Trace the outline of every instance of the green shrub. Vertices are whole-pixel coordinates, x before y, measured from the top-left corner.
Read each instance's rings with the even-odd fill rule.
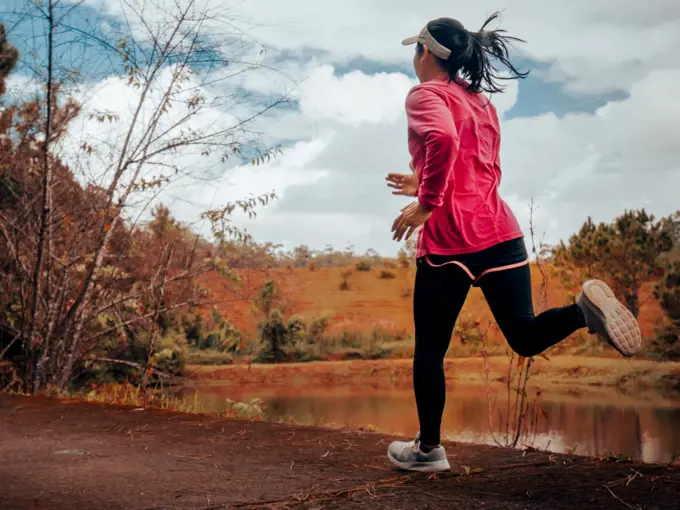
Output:
[[[362,339],[361,334],[351,331],[343,330],[340,335],[338,342],[341,347],[346,348],[354,348],[358,349],[362,347],[363,343]]]
[[[271,311],[269,317],[259,323],[258,327],[260,334],[260,348],[255,357],[255,361],[261,363],[272,363],[288,361],[311,361],[321,359],[318,351],[323,342],[324,335],[329,321],[326,317],[313,318],[308,323],[302,317],[292,316],[286,321],[281,311],[276,309]]]
[[[262,362],[277,362],[284,361],[285,357],[285,347],[289,342],[288,328],[281,310],[273,308],[263,320],[258,323],[258,328],[260,339],[263,345],[263,350],[258,355],[258,359]]]
[[[152,373],[147,380],[149,384],[153,385],[165,379],[165,376],[180,376],[184,373],[188,348],[183,333],[171,330],[165,337],[155,337],[153,353],[150,344],[150,331],[143,331],[123,339],[117,337],[103,343],[97,351],[91,352],[89,359],[80,361],[74,371],[77,375],[73,380],[73,387],[78,387],[91,384],[109,384],[125,382],[135,385],[141,384],[144,380],[145,367],[149,366],[163,375]]]
[[[190,365],[228,365],[233,363],[233,355],[227,352],[215,350],[207,350],[190,349],[187,354],[186,359],[186,363]]]
[[[320,316],[318,317],[314,317],[307,323],[306,340],[308,344],[320,344],[323,340],[329,325],[329,318],[326,316]]]
[[[652,354],[659,359],[668,360],[680,360],[680,262],[675,261],[668,267],[662,280],[656,287],[654,293],[666,315],[662,328],[658,331],[658,335],[651,347]]]
[[[214,309],[211,318],[207,320],[199,313],[184,319],[184,333],[188,346],[196,349],[203,350],[203,349],[237,353],[242,350],[243,340],[243,334],[228,321],[222,318],[220,314]]]
[[[380,359],[384,359],[390,357],[392,349],[386,345],[386,335],[384,331],[379,329],[373,329],[368,345],[364,347],[362,354],[364,359],[369,359],[373,360]]]

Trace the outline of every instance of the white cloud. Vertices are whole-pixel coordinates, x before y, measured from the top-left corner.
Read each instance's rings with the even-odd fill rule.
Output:
[[[83,92],[74,96],[82,108],[61,148],[61,156],[78,174],[84,174],[87,181],[107,187],[130,131],[126,158],[141,157],[142,152],[135,147],[148,146],[146,153],[163,152],[149,161],[157,165],[155,171],[147,172],[146,179],[151,172],[156,175],[173,174],[176,166],[180,172],[190,169],[197,176],[205,173],[218,166],[222,154],[216,153],[208,157],[201,155],[203,147],[192,146],[175,152],[162,149],[172,141],[202,133],[207,136],[217,132],[226,131],[237,122],[237,117],[230,113],[211,106],[212,98],[201,86],[200,79],[192,73],[182,72],[181,85],[171,85],[178,73],[172,66],[161,70],[137,111],[143,89],[129,85],[125,78],[111,77],[91,86],[82,87]],[[152,132],[148,130],[154,116],[160,111],[166,92],[170,88],[174,89],[168,110],[158,118],[157,126]],[[208,106],[194,110],[187,104],[195,95],[201,95]],[[81,149],[84,142],[96,149],[91,155]],[[99,118],[103,113],[116,116],[102,122]],[[238,132],[232,137],[225,135],[225,139],[237,140],[241,136]],[[165,169],[159,165],[168,165]]]
[[[505,88],[502,93],[497,93],[492,95],[492,100],[500,119],[516,104],[518,98],[519,88],[519,82],[515,80],[503,84]]]
[[[280,75],[250,74],[239,84],[263,95],[288,89],[292,81],[300,83],[292,95],[300,107],[258,119],[258,127],[271,140],[302,140],[274,162],[257,169],[235,169],[228,187],[217,182],[204,186],[194,183],[191,193],[175,190],[167,196],[177,200],[177,214],[184,219],[195,218],[201,208],[274,188],[282,198],[252,222],[244,222],[258,239],[323,248],[328,243],[339,247],[350,241],[359,249],[375,248],[385,253],[397,252],[388,228],[405,200],[391,196],[383,178],[389,171],[408,171],[404,98],[413,81],[401,73],[366,74],[356,70],[339,76],[329,62],[346,62],[354,56],[409,65],[412,50],[399,46],[403,37],[417,32],[428,19],[444,15],[456,16],[473,29],[492,11],[507,7],[501,24],[512,34],[530,41],[522,48],[534,58],[553,63],[545,75],[579,94],[621,90],[630,94],[625,100],[611,102],[593,114],[573,113],[560,118],[552,114],[502,121],[502,193],[528,232],[528,202],[534,197],[539,208],[534,219],[539,232],[546,231],[546,242],[554,242],[571,234],[589,214],[596,220],[609,220],[626,208],[643,207],[662,215],[677,209],[676,191],[680,185],[680,150],[676,134],[680,125],[680,103],[673,100],[680,78],[680,63],[671,53],[680,41],[680,5],[674,0],[654,0],[621,8],[617,0],[585,1],[546,5],[535,0],[462,3],[452,13],[450,1],[437,0],[421,5],[408,0],[377,0],[368,4],[354,0],[332,3],[303,0],[251,0],[241,3],[232,13],[243,21],[251,17],[260,24],[252,27],[250,34],[280,51],[318,50],[332,55],[325,63],[318,58],[284,60]],[[517,102],[517,82],[512,82],[506,93],[492,98],[500,113],[506,112]],[[212,123],[223,113],[218,107],[201,122]],[[118,103],[125,97],[110,89],[105,96]],[[192,166],[191,154],[180,157],[183,165]],[[229,2],[211,1],[218,6]]]
[[[38,97],[41,91],[40,83],[34,78],[24,74],[20,74],[15,72],[6,79],[6,83],[7,95],[12,99],[20,99],[29,100],[32,98]]]
[[[245,198],[249,195],[260,196],[275,190],[279,201],[287,199],[289,188],[301,185],[314,187],[317,182],[328,176],[327,171],[304,168],[326,147],[326,141],[319,139],[300,142],[286,150],[283,155],[270,163],[260,166],[244,166],[232,169],[225,179],[207,184],[197,181],[181,181],[169,187],[160,199],[170,205],[175,216],[185,221],[196,222],[203,211]],[[237,210],[232,217],[241,228],[256,228],[260,240],[282,242],[290,235],[275,202],[271,206],[257,209],[258,215],[255,220],[250,220]],[[201,232],[207,235],[209,225],[203,222]],[[296,245],[302,243],[298,237]]]
[[[407,76],[395,74],[366,75],[357,71],[340,77],[325,66],[311,72],[300,93],[300,109],[266,120],[266,129],[277,136],[299,137],[303,139],[267,165],[232,169],[227,179],[206,184],[182,181],[168,190],[162,197],[182,220],[196,220],[202,210],[248,195],[276,191],[280,198],[251,222],[237,215],[237,221],[262,241],[282,242],[288,247],[304,243],[321,250],[328,243],[339,247],[351,242],[360,250],[373,248],[387,254],[396,252],[399,246],[391,241],[389,226],[406,199],[391,196],[383,177],[390,171],[409,171],[403,99],[411,83]],[[552,243],[571,234],[589,214],[597,220],[608,220],[626,208],[645,207],[659,214],[669,214],[676,206],[675,191],[680,184],[680,151],[675,136],[680,120],[680,106],[666,101],[680,77],[680,71],[658,71],[633,86],[628,99],[611,103],[594,114],[570,114],[561,119],[551,114],[530,118],[518,118],[502,121],[502,191],[528,234],[528,204],[532,197],[539,206],[534,219],[539,232],[546,231],[546,241]],[[508,89],[508,96],[497,95],[492,99],[506,112],[515,103],[516,85]],[[116,97],[121,109],[127,104],[126,95],[107,86],[102,87],[102,98]],[[192,166],[195,155],[178,156],[178,164]],[[204,119],[211,123],[216,117],[217,111]]]
[[[629,99],[611,103],[595,114],[571,114],[560,120],[549,114],[534,118],[514,119],[503,124],[504,143],[502,152],[505,175],[504,189],[526,202],[534,196],[551,218],[559,221],[559,228],[550,235],[550,242],[568,236],[589,215],[600,221],[608,220],[626,209],[645,207],[658,214],[669,214],[679,206],[671,190],[680,187],[680,149],[676,134],[680,125],[680,107],[668,99],[680,77],[680,71],[657,71],[633,85]],[[648,196],[656,198],[650,204]]]
[[[640,3],[629,3],[623,8],[619,0],[578,0],[547,5],[539,0],[501,0],[452,4],[447,0],[432,0],[426,4],[405,0],[375,0],[369,3],[353,0],[331,3],[306,0],[251,0],[242,3],[239,11],[241,18],[251,17],[260,24],[252,30],[253,35],[275,47],[296,50],[311,48],[329,51],[337,60],[357,55],[382,61],[409,63],[412,54],[398,43],[406,36],[415,34],[429,20],[443,15],[460,19],[470,30],[476,30],[490,12],[503,10],[502,25],[511,34],[527,40],[519,49],[536,59],[555,63],[552,75],[568,81],[575,92],[600,92],[604,90],[627,90],[633,81],[642,78],[659,65],[680,67],[680,63],[673,52],[680,42],[680,4],[675,0],[650,0]]]
[[[257,133],[250,131],[256,124],[240,124],[252,114],[237,101],[228,103],[236,106],[229,108],[203,85],[204,76],[184,70],[178,75],[178,67],[168,66],[161,70],[139,105],[143,89],[129,84],[125,78],[113,76],[91,85],[82,85],[75,98],[81,106],[80,114],[71,124],[68,134],[55,149],[82,182],[108,188],[120,162],[131,161],[116,188],[119,196],[132,179],[137,166],[134,160],[156,153],[144,165],[141,174],[134,178],[137,184],[163,178],[170,179],[157,196],[158,188],[134,192],[127,204],[126,217],[148,216],[150,202],[159,200],[172,204],[173,213],[183,220],[194,223],[204,210],[241,198],[248,194],[258,195],[299,182],[313,182],[314,173],[306,171],[302,177],[295,172],[319,151],[324,144],[319,140],[302,141],[287,151],[285,157],[268,166],[270,174],[265,175],[262,168],[239,167],[240,163],[229,150],[231,143],[242,146],[257,138]],[[172,89],[170,106],[158,117],[156,129],[148,130],[154,117],[159,113],[168,89]],[[198,143],[182,146],[182,140],[200,140],[203,136],[209,144]],[[203,97],[203,104],[195,109],[191,105],[191,99]],[[176,142],[181,145],[173,150],[166,147]],[[121,158],[123,147],[127,147],[125,157]],[[288,165],[279,172],[282,163]],[[224,154],[231,156],[223,161]]]
[[[296,113],[288,113],[267,126],[274,132],[289,132],[289,127],[298,122],[299,133],[303,134],[306,121],[309,133],[323,133],[317,140],[313,157],[307,157],[311,152],[286,151],[281,159],[261,169],[264,175],[286,175],[294,169],[297,176],[308,175],[310,179],[281,182],[279,201],[265,211],[253,222],[246,223],[258,239],[282,242],[290,246],[303,243],[319,249],[330,243],[337,247],[351,242],[359,251],[373,248],[385,253],[393,253],[400,247],[391,241],[389,230],[392,219],[408,199],[393,197],[384,183],[384,176],[391,171],[408,172],[409,155],[407,148],[404,98],[414,82],[404,75],[395,73],[368,75],[356,71],[338,77],[328,65],[311,72],[300,91],[300,110]],[[510,83],[506,95],[497,95],[493,98],[501,113],[511,108],[517,96],[517,84]],[[243,192],[249,189],[242,181],[238,187]]]
[[[260,41],[276,50],[300,51],[310,49],[330,52],[332,61],[343,62],[356,55],[383,62],[396,62],[408,65],[412,54],[398,43],[405,37],[416,34],[428,20],[443,16],[458,18],[471,30],[477,30],[486,17],[494,11],[503,11],[501,25],[511,34],[528,41],[517,49],[538,60],[554,63],[547,76],[567,83],[571,91],[581,93],[597,93],[614,90],[627,91],[631,85],[659,66],[679,68],[680,64],[674,52],[680,43],[680,4],[675,0],[650,0],[622,5],[620,0],[575,0],[547,5],[543,0],[488,0],[453,4],[448,0],[432,0],[422,3],[405,0],[344,0],[340,2],[323,2],[311,0],[241,0],[199,0],[194,8],[195,13],[207,9],[215,18],[204,27],[215,37],[228,40],[234,37],[234,26],[239,26],[247,39]],[[133,0],[132,5],[139,9],[143,5],[144,16],[154,24],[168,21],[174,9],[159,0],[152,2]],[[108,0],[86,0],[91,6],[104,9],[107,13],[134,21],[127,3]],[[179,7],[185,7],[189,0],[178,0]]]
[[[674,191],[680,187],[680,150],[676,136],[680,122],[680,106],[667,102],[680,78],[680,71],[657,71],[632,86],[630,98],[609,104],[594,114],[570,114],[561,119],[551,114],[530,118],[516,118],[502,122],[502,194],[514,210],[528,235],[528,204],[533,197],[538,207],[534,219],[539,235],[545,232],[547,242],[553,243],[575,231],[589,214],[598,221],[609,220],[627,208],[644,207],[658,214],[668,214],[678,207]],[[405,200],[391,196],[384,183],[384,175],[391,171],[407,171],[406,129],[403,106],[400,101],[398,118],[385,114],[382,122],[376,122],[372,115],[361,117],[332,115],[322,124],[330,134],[317,156],[296,167],[319,177],[312,184],[301,182],[285,186],[284,197],[251,227],[261,240],[276,232],[285,219],[297,218],[294,225],[280,234],[293,244],[305,243],[321,249],[335,235],[335,245],[343,245],[348,232],[357,231],[350,239],[358,249],[374,248],[386,253],[394,253],[399,247],[390,239],[389,226]],[[350,103],[357,91],[350,87],[337,87],[345,78],[320,73],[307,82],[308,89],[331,90],[333,104]],[[369,93],[381,95],[383,88],[366,85],[362,101],[371,101]],[[317,236],[310,226],[324,223],[323,217],[333,226]],[[382,82],[385,76],[363,76],[360,80]],[[511,94],[504,105],[506,110],[513,105]]]
[[[362,123],[394,122],[401,117],[406,94],[417,83],[400,73],[382,73],[369,76],[359,71],[354,71],[339,77],[335,75],[334,67],[327,65],[315,69],[300,87],[300,108],[302,115],[314,120],[329,119],[356,127]]]

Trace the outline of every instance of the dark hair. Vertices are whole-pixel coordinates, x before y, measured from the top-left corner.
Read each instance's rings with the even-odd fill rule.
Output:
[[[451,55],[446,60],[433,55],[438,64],[448,73],[450,80],[455,80],[458,74],[469,82],[468,90],[477,93],[484,91],[490,93],[502,92],[505,87],[499,84],[499,80],[506,80],[524,78],[530,73],[518,71],[509,59],[508,46],[512,41],[525,42],[521,39],[504,35],[505,30],[484,30],[488,25],[499,17],[500,13],[496,12],[488,18],[478,32],[469,32],[459,21],[449,18],[441,18],[431,21],[427,25],[427,29],[436,41],[451,51]],[[510,76],[500,76],[493,61],[498,61],[510,70]],[[418,43],[417,50],[420,55],[423,51],[422,44]]]

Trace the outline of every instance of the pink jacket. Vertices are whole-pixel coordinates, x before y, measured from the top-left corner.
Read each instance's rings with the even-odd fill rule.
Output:
[[[498,117],[495,108],[484,95],[471,93],[462,86],[447,79],[439,79],[417,85],[409,93],[406,100],[406,109],[408,124],[408,146],[419,181],[418,201],[433,214],[420,231],[417,247],[417,256],[432,255],[453,255],[477,252],[502,242],[523,237],[517,220],[509,207],[499,196],[498,189],[501,180],[500,157],[500,131]]]

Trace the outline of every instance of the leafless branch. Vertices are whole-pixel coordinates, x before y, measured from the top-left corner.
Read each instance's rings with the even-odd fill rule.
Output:
[[[195,172],[175,161],[178,155],[200,149],[202,155],[218,152],[238,158],[260,141],[251,123],[287,100],[286,94],[267,105],[253,105],[232,122],[198,129],[191,121],[210,108],[239,108],[251,100],[247,94],[228,93],[228,104],[203,99],[201,88],[251,71],[276,69],[241,58],[228,59],[244,69],[224,73],[216,79],[204,69],[225,64],[220,52],[231,46],[218,46],[211,32],[215,13],[200,9],[194,0],[163,5],[165,21],[151,22],[147,12],[124,0],[118,33],[105,34],[96,28],[75,27],[69,18],[86,4],[81,0],[64,7],[58,0],[48,0],[25,11],[36,28],[31,36],[37,47],[45,39],[47,51],[26,52],[43,91],[27,104],[25,118],[35,117],[34,125],[11,125],[12,157],[7,157],[12,171],[24,181],[7,189],[13,208],[0,211],[0,242],[7,253],[2,262],[13,268],[9,280],[13,296],[2,303],[12,305],[11,322],[19,324],[19,341],[27,342],[28,373],[35,391],[51,383],[63,388],[71,376],[75,362],[85,359],[84,350],[102,353],[103,338],[122,327],[128,335],[149,334],[150,342],[147,366],[158,344],[162,314],[185,307],[209,305],[195,279],[212,270],[228,275],[230,269],[222,259],[209,260],[219,250],[214,246],[208,247],[208,260],[195,262],[204,240],[184,225],[165,240],[126,216],[133,207],[146,211],[166,187]],[[85,116],[86,91],[78,105],[62,85],[84,83],[99,69],[99,62],[88,63],[71,50],[68,63],[59,59],[72,49],[95,47],[103,49],[112,64],[126,68],[123,77],[135,94],[130,113],[89,111]],[[253,215],[253,207],[266,204],[253,197],[210,210],[199,221],[211,221],[214,231],[226,234],[220,240],[248,238],[231,224],[230,216],[235,207]],[[70,123],[77,118],[85,122],[116,121],[120,138],[77,141]],[[253,161],[258,164],[277,154],[278,146],[257,153]],[[68,148],[73,141],[81,151],[71,155]],[[138,253],[161,245],[159,253]],[[84,66],[71,65],[79,59]]]
[[[139,369],[141,371],[148,370],[157,375],[164,378],[169,379],[177,379],[177,377],[163,372],[159,371],[153,367],[149,368],[139,363],[132,362],[127,360],[123,360],[115,359],[104,357],[94,357],[90,358],[86,358],[85,361],[104,363],[108,363],[124,365]]]

